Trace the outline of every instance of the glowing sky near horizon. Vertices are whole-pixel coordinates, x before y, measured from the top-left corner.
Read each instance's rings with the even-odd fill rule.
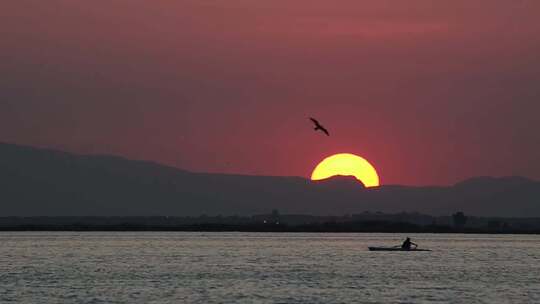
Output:
[[[144,0],[122,1],[20,0],[0,2],[0,72],[0,141],[56,148],[79,153],[111,153],[139,159],[148,159],[196,171],[273,175],[297,175],[306,177],[325,156],[345,152],[361,155],[374,164],[386,184],[448,184],[476,175],[520,175],[540,179],[540,118],[540,1],[464,0],[368,1],[348,0],[250,1],[246,0],[186,1]],[[331,131],[330,138],[312,130],[309,117],[316,117]]]

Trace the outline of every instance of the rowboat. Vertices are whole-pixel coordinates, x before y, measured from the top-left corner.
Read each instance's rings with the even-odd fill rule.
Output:
[[[428,249],[423,249],[415,248],[407,249],[399,247],[369,247],[367,248],[371,251],[432,251]]]

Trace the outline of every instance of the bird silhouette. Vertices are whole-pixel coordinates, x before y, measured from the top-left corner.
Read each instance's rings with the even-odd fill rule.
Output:
[[[315,126],[314,130],[317,131],[319,130],[323,132],[328,136],[330,136],[328,130],[324,127],[315,119],[311,117],[309,118],[315,125]]]

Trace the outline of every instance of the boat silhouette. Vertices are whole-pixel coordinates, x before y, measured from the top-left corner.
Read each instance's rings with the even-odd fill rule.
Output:
[[[409,249],[400,247],[368,247],[369,251],[432,251],[428,249],[412,248]]]

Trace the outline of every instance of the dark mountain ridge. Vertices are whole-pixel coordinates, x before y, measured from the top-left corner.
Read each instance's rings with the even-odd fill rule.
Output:
[[[257,176],[202,173],[195,173],[146,161],[136,161],[114,156],[89,156],[9,144],[0,144],[0,216],[144,216],[161,215],[180,216],[219,215],[247,215],[264,213],[276,208],[285,213],[324,215],[336,215],[360,213],[366,210],[388,212],[415,211],[435,215],[445,215],[459,210],[469,214],[491,216],[518,217],[540,216],[540,183],[521,177],[482,177],[474,178],[446,187],[439,186],[417,187],[392,185],[375,188],[365,188],[358,184],[350,177],[341,177],[315,182],[299,177]]]

